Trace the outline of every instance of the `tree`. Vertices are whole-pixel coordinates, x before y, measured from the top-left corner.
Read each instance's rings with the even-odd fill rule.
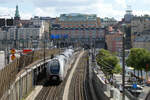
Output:
[[[101,49],[98,54],[96,58],[98,65],[101,67],[102,71],[107,75],[105,76],[110,75],[113,77],[114,72],[115,73],[118,73],[122,71],[117,71],[121,69],[120,65],[119,64],[119,60],[116,56],[112,54],[108,51],[104,49]]]
[[[122,72],[122,68],[121,68],[120,64],[117,64],[113,71],[113,73],[117,74],[121,72]]]
[[[145,66],[147,66],[145,65],[150,63],[150,52],[147,50],[143,48],[132,48],[130,51],[130,53],[126,61],[128,67],[129,66],[130,66],[134,68],[134,70],[138,70],[138,77],[139,75],[139,71],[141,71],[141,78],[142,76],[142,70],[146,68]]]

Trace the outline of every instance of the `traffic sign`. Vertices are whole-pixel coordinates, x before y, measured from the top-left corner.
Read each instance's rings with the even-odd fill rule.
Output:
[[[137,84],[133,84],[133,88],[136,89],[137,88]]]
[[[13,53],[11,56],[11,60],[14,60],[16,57]]]
[[[11,54],[15,54],[16,52],[16,50],[15,49],[11,49]]]

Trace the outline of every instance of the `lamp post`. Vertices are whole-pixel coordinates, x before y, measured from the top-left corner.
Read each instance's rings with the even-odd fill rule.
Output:
[[[44,41],[43,40],[44,43],[44,69],[45,67],[45,45],[46,33],[44,31],[44,39],[43,37]]]
[[[124,30],[125,24],[123,24],[122,27],[123,36],[122,37],[122,81],[123,93],[122,100],[125,100],[125,35]]]

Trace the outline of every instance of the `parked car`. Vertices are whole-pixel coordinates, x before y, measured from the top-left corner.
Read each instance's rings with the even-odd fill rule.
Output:
[[[143,87],[142,87],[139,85],[138,84],[136,88],[133,88],[133,85],[125,85],[125,89],[126,89],[134,95],[138,96],[139,94],[143,92]]]

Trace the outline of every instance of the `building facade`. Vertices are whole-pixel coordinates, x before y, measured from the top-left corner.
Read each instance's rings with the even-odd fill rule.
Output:
[[[113,32],[106,34],[105,41],[106,39],[107,48],[109,51],[118,53],[119,55],[121,53],[122,47],[122,38],[123,34],[119,31],[115,31],[117,32]]]
[[[67,39],[65,39],[68,43],[68,41],[74,43],[79,43],[83,45],[93,45],[95,44],[98,48],[98,46],[103,48],[105,43],[104,42],[104,36],[105,30],[101,28],[101,24],[99,16],[98,18],[95,14],[82,14],[76,13],[73,13],[69,14],[61,14],[60,17],[57,18],[53,20],[54,25],[53,23],[51,26],[51,35],[56,35],[60,37],[64,35],[67,35]],[[63,40],[61,41],[62,43],[64,39],[62,38],[58,40]],[[97,44],[99,43],[100,45]]]
[[[62,28],[63,27],[78,27],[76,28],[81,27],[100,27],[101,25],[100,20],[99,16],[98,18],[95,14],[88,14],[90,15],[86,14],[73,13],[71,14],[61,14],[59,18],[56,19],[56,24],[60,24]]]
[[[134,41],[134,40],[136,36],[150,30],[150,16],[146,15],[144,16],[135,16],[131,22],[131,34],[132,46]]]
[[[150,30],[149,32],[141,34],[136,36],[133,43],[133,47],[136,48],[144,48],[150,51]]]
[[[55,39],[55,41],[59,40],[63,42],[65,42],[65,40],[68,42],[75,43],[79,43],[83,45],[96,45],[96,47],[100,48],[104,48],[105,42],[104,44],[105,40],[105,30],[101,28],[82,28],[80,27],[76,28],[60,27],[53,27],[51,30],[51,34],[54,35],[59,36],[59,39]],[[67,38],[65,39],[62,37],[64,36],[67,35]]]
[[[110,18],[106,17],[102,19],[101,20],[101,26],[104,27],[113,26],[117,24],[117,20],[113,18]]]

